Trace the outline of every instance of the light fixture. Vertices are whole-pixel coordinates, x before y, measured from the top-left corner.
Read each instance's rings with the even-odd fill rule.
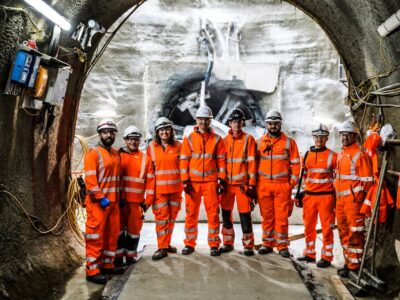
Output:
[[[377,29],[380,36],[384,37],[386,36],[394,30],[400,25],[400,10],[399,10],[390,17],[383,23]]]
[[[70,30],[71,26],[70,22],[64,17],[62,16],[58,13],[51,7],[47,4],[41,0],[25,0],[25,2],[32,6],[34,8],[57,25],[61,27],[62,29],[67,31]]]

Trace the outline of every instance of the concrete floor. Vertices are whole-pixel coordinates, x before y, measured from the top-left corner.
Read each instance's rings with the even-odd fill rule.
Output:
[[[151,256],[156,249],[155,223],[144,223],[139,249],[146,245],[141,261],[132,268],[123,278],[116,277],[108,283],[105,290],[101,287],[85,281],[84,263],[76,272],[75,276],[68,282],[63,300],[101,299],[101,295],[107,295],[109,299],[130,299],[134,298],[143,299],[242,299],[246,298],[255,299],[265,299],[267,294],[269,299],[289,299],[294,297],[298,299],[313,299],[289,259],[283,259],[276,253],[263,256],[257,254],[252,257],[245,257],[239,253],[242,248],[241,243],[241,230],[239,224],[235,224],[236,238],[235,251],[218,257],[210,257],[206,239],[207,224],[199,224],[199,238],[195,253],[189,256],[182,256],[179,251],[183,248],[184,228],[184,223],[177,223],[173,236],[173,244],[178,247],[178,254],[171,254],[168,258],[155,262],[151,260]],[[317,269],[313,263],[309,265],[318,280],[324,284],[332,295],[336,294],[329,285],[329,276],[336,273],[335,266],[340,266],[343,262],[336,231],[335,236],[335,256],[332,267],[326,270]],[[291,253],[296,257],[300,255],[304,246],[304,238],[291,243],[290,248]],[[256,244],[261,243],[261,224],[254,224]],[[303,233],[303,226],[290,226],[289,235]],[[317,252],[319,252],[322,245],[321,240],[321,234],[317,240]]]

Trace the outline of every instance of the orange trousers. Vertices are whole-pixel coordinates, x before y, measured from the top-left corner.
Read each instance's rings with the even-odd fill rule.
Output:
[[[234,245],[235,234],[233,226],[233,219],[232,212],[234,207],[235,197],[237,204],[237,208],[240,214],[248,214],[250,217],[251,208],[250,203],[251,199],[240,190],[240,185],[234,185],[228,184],[225,193],[221,195],[221,207],[223,211],[223,226],[221,231],[223,238],[223,244],[228,245]],[[242,228],[246,228],[248,230],[243,231],[243,236],[242,241],[244,248],[253,248],[254,244],[254,235],[252,229],[251,217],[241,218]],[[226,225],[226,219],[225,213],[229,213],[229,226]],[[242,224],[245,222],[247,224]]]
[[[118,240],[118,247],[116,255],[118,259],[123,257],[132,258],[137,258],[137,249],[139,241],[140,236],[140,232],[142,228],[143,224],[143,211],[138,202],[126,202],[125,206],[120,209],[120,232]]]
[[[290,183],[260,182],[257,188],[257,192],[262,220],[262,227],[263,231],[262,238],[262,244],[268,247],[272,247],[276,246],[279,251],[288,247],[289,246],[288,231],[288,217],[291,198],[291,188]]]
[[[197,229],[199,212],[202,195],[204,199],[204,204],[208,221],[208,243],[210,247],[219,247],[220,243],[219,232],[219,216],[218,212],[219,206],[219,201],[217,191],[217,181],[211,181],[209,182],[192,182],[193,189],[191,194],[185,194],[186,201],[185,206],[186,210],[185,227],[186,239],[184,239],[185,246],[195,247],[198,233],[198,227]]]
[[[305,236],[306,248],[304,251],[304,255],[314,258],[316,257],[315,245],[316,239],[316,228],[318,216],[319,215],[323,236],[323,247],[321,251],[321,258],[331,262],[333,258],[333,248],[334,240],[333,229],[335,220],[334,203],[334,194],[331,195],[305,195],[303,202],[303,218],[305,230]]]
[[[116,254],[118,234],[119,232],[119,208],[118,203],[112,201],[109,207],[102,208],[98,202],[86,201],[86,209],[87,215],[85,239],[86,243],[86,272],[87,276],[93,276],[100,273],[100,269],[113,269],[114,267],[113,261]]]
[[[171,243],[171,239],[175,223],[175,221],[181,206],[182,196],[182,192],[166,194],[156,194],[153,206],[152,207],[155,217],[156,231],[157,235],[158,249],[167,249]]]
[[[359,269],[363,252],[365,235],[364,237],[365,228],[364,217],[360,212],[363,202],[349,202],[337,201],[336,206],[336,214],[338,229],[346,265],[350,270]]]

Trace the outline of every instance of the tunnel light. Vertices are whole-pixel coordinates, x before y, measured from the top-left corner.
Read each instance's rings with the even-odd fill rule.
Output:
[[[380,36],[384,37],[386,36],[397,28],[400,24],[400,10],[399,10],[390,17],[383,23],[377,29]]]
[[[35,9],[56,24],[66,31],[70,30],[71,26],[70,22],[65,18],[58,13],[51,7],[47,4],[41,0],[25,0],[25,2],[32,6]]]

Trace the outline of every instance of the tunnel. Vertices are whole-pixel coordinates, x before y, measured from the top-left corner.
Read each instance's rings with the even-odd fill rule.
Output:
[[[40,113],[24,108],[22,98],[16,91],[6,94],[7,80],[17,45],[34,33],[40,34],[31,21],[31,16],[16,8],[28,10],[28,6],[23,0],[10,1],[2,0],[0,4],[0,40],[2,44],[0,51],[0,126],[2,134],[0,145],[0,188],[2,203],[0,207],[0,252],[2,258],[0,272],[0,298],[11,299],[22,299],[28,297],[38,299],[46,289],[46,299],[56,298],[61,291],[49,290],[47,286],[57,286],[66,280],[82,261],[83,254],[64,217],[58,222],[65,210],[68,186],[72,167],[72,153],[81,98],[97,56],[112,32],[94,36],[91,47],[72,55],[60,55],[58,61],[49,60],[48,64],[68,64],[72,67],[63,104],[55,107],[45,106]],[[364,135],[369,127],[368,121],[375,115],[379,115],[384,123],[390,123],[398,129],[398,96],[373,96],[367,91],[395,84],[400,79],[397,62],[400,57],[398,50],[399,35],[396,31],[383,38],[377,32],[377,27],[399,9],[397,0],[332,1],[328,0],[294,1],[287,2],[308,15],[326,34],[336,49],[347,72],[348,84],[347,106]],[[143,9],[147,1],[117,1],[90,0],[76,1],[61,0],[52,2],[53,7],[70,20],[73,28],[91,19],[95,20],[107,30],[115,27],[127,13]],[[217,97],[220,102],[212,109],[216,115],[224,105],[229,108],[220,112],[219,121],[224,124],[230,106],[238,105],[245,111],[247,122],[254,126],[263,124],[263,106],[258,102],[266,95],[252,89],[236,89],[240,84],[233,79],[228,82],[211,79],[207,101]],[[177,134],[183,134],[183,126],[193,121],[193,115],[187,110],[184,115],[177,111],[179,104],[190,103],[192,97],[198,97],[204,65],[164,94],[164,103],[157,112],[151,111],[143,112],[149,120],[145,130],[151,138],[151,125],[157,115],[167,115],[177,123]],[[392,297],[398,293],[400,267],[394,244],[400,239],[398,210],[391,210],[387,223],[379,227],[379,248],[376,259],[379,274],[389,283],[388,294]],[[46,34],[36,44],[41,52],[56,54],[52,45],[53,24],[36,13],[33,17]],[[70,37],[70,33],[62,31],[58,41],[60,47],[71,49],[78,46]],[[394,170],[400,170],[397,148],[389,148],[389,167]],[[394,196],[397,186],[397,177],[388,177],[389,186]],[[280,2],[274,0],[240,1],[245,4]],[[174,1],[160,0],[161,5],[167,8],[174,5]],[[233,6],[237,5],[236,1],[222,1]],[[193,1],[198,6],[204,5],[204,1]]]

